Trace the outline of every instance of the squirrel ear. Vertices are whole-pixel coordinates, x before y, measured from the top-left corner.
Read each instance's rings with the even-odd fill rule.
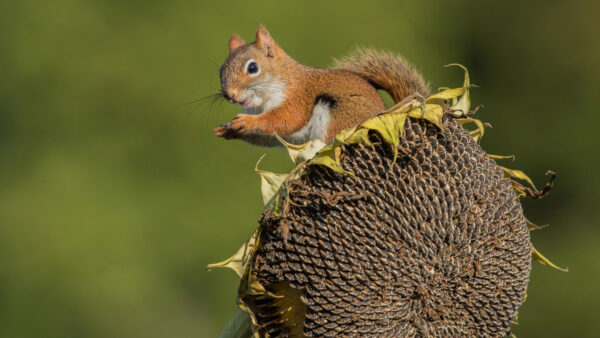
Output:
[[[241,46],[246,44],[244,40],[240,38],[240,36],[236,34],[232,34],[229,40],[228,47],[229,45],[229,50],[232,51],[237,48]]]
[[[279,54],[279,49],[276,43],[267,30],[261,23],[257,29],[255,43],[258,48],[266,50],[267,56],[272,57]]]

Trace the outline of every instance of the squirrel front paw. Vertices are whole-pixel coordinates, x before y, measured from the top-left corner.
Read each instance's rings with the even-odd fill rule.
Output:
[[[254,123],[256,118],[255,116],[247,114],[237,114],[230,123],[231,124],[231,128],[235,133],[239,134],[243,134],[252,131],[255,127]]]
[[[231,139],[240,138],[244,134],[254,130],[254,116],[247,114],[239,114],[234,117],[232,121],[226,124],[224,124],[214,129],[215,136],[226,138],[224,139]]]
[[[221,125],[213,130],[216,136],[218,137],[222,137],[226,139],[231,139],[235,138],[236,133],[235,132],[232,128],[231,123]]]

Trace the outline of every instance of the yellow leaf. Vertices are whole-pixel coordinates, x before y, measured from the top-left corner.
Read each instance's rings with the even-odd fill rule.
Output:
[[[342,130],[338,135],[336,135],[333,141],[333,145],[338,145],[345,144],[347,139],[351,138],[352,136],[360,125],[354,127]]]
[[[463,114],[468,114],[470,111],[470,97],[469,90],[466,90],[464,94],[451,106],[451,110],[454,112],[459,112]]]
[[[488,154],[489,158],[496,160],[501,159],[512,159],[513,161],[515,160],[515,156],[513,155],[498,155]]]
[[[290,157],[294,163],[298,164],[310,159],[313,158],[316,153],[325,147],[325,143],[317,139],[309,141],[301,145],[296,145],[289,143],[280,137],[276,136],[278,140],[282,143],[287,150]]]
[[[243,277],[241,281],[240,285],[238,289],[238,301],[242,300],[248,295],[254,295],[252,296],[261,295],[266,295],[273,298],[282,298],[283,296],[275,294],[265,289],[263,285],[259,282],[253,274],[248,271]],[[243,300],[240,304],[238,305],[243,305]],[[239,306],[243,309],[245,307]]]
[[[338,145],[329,145],[322,150],[312,159],[310,163],[325,166],[336,172],[346,174],[353,174],[347,171],[342,168],[339,161],[339,157],[341,150]]]
[[[463,87],[459,88],[447,89],[430,96],[426,99],[426,103],[435,103],[440,100],[444,101],[453,99],[458,97],[462,95],[467,91],[467,87]]]
[[[406,116],[402,114],[385,114],[383,115],[377,116],[364,122],[360,127],[363,128],[377,131],[381,136],[385,142],[394,146],[397,146],[399,142],[399,138],[400,134],[403,134],[404,124]]]
[[[260,232],[258,228],[254,233],[238,250],[234,255],[227,259],[221,262],[216,263],[207,265],[207,270],[214,268],[229,268],[233,270],[241,278],[244,274],[247,269],[249,261],[256,248],[258,236]]]
[[[531,244],[532,253],[532,257],[538,261],[540,263],[562,271],[568,272],[568,268],[563,268],[559,267],[553,263],[548,259],[545,257],[537,250]]]
[[[516,195],[520,198],[524,198],[528,195],[524,191],[517,186],[513,185],[513,190],[518,194]]]
[[[457,111],[461,112],[465,114],[469,113],[470,107],[470,98],[469,89],[471,85],[470,82],[468,70],[463,66],[459,64],[454,63],[452,64],[446,65],[446,67],[455,66],[459,67],[465,71],[464,77],[463,88],[466,88],[465,93],[459,98],[453,104],[451,108],[453,111]]]
[[[260,170],[258,168],[259,163],[261,162],[265,155],[262,155],[259,159],[255,167],[255,172],[259,174],[261,178],[261,188],[263,200],[264,205],[267,206],[280,190],[283,183],[289,174],[278,174],[266,171]]]
[[[366,144],[370,145],[371,143],[368,136],[369,130],[364,128],[362,129],[356,130],[353,134],[348,137],[344,142],[348,144],[358,143],[363,142]]]
[[[474,131],[470,131],[470,135],[478,142],[480,141],[484,134],[485,127],[484,123],[479,120],[480,119],[476,119],[469,117],[465,117],[467,118],[463,118],[459,119],[459,122],[463,125],[469,123],[474,123],[477,127]]]
[[[262,284],[256,280],[256,279],[249,269],[244,273],[238,288],[237,300],[238,306],[241,310],[247,313],[250,321],[254,327],[258,324],[255,315],[252,310],[252,306],[247,303],[246,297],[249,295],[257,296],[258,295],[265,295],[277,299],[281,298],[284,296],[279,296],[272,293],[266,290]],[[239,317],[244,317],[242,313]]]
[[[251,278],[250,282],[248,285],[248,294],[253,295],[266,295],[273,298],[281,298],[285,296],[281,295],[277,295],[265,289],[263,285],[254,278]]]
[[[395,162],[397,157],[397,147],[399,143],[400,136],[404,135],[404,127],[407,116],[407,114],[401,113],[396,114],[388,114],[380,115],[367,121],[360,126],[363,128],[377,131],[386,143],[393,145],[394,149],[394,155],[393,162]]]
[[[536,190],[535,186],[531,179],[523,172],[519,170],[509,169],[505,167],[499,166],[505,173],[505,177],[506,176],[510,178],[516,178],[522,180],[526,182],[532,187]]]
[[[424,103],[416,99],[413,99],[408,102],[403,104],[402,102],[397,103],[379,115],[392,114],[406,114],[411,110],[412,110],[417,107],[419,107]]]
[[[415,118],[419,118],[424,119],[432,123],[441,129],[442,125],[441,123],[443,115],[443,107],[437,104],[426,104],[419,107],[408,112],[408,116]]]

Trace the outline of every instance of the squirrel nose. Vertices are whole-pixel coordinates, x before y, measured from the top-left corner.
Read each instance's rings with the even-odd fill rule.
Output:
[[[231,89],[227,89],[224,94],[225,94],[225,97],[230,101],[234,101],[237,95],[238,95],[238,91],[239,90],[230,88]]]

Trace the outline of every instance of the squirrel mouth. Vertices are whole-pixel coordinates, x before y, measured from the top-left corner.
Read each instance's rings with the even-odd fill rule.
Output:
[[[251,98],[248,98],[240,102],[240,105],[244,107],[248,107],[249,106],[251,102]]]

